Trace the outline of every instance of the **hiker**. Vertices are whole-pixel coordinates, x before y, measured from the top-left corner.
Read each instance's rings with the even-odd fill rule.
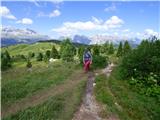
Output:
[[[87,73],[90,68],[90,64],[92,64],[92,56],[90,51],[86,48],[83,55],[83,61],[85,73],[86,71]]]

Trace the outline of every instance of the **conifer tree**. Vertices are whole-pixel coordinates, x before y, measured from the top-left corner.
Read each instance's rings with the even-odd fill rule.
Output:
[[[118,57],[122,56],[123,49],[122,42],[120,42],[119,45],[117,52],[116,56],[117,54],[117,58]]]
[[[59,55],[58,56],[58,52],[54,45],[53,45],[52,49],[50,53],[50,58],[52,58],[57,59]]]

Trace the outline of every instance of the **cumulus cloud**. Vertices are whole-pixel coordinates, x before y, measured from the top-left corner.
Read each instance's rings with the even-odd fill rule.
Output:
[[[158,33],[151,29],[145,29],[145,35],[152,36],[153,35],[154,36],[158,36]]]
[[[118,17],[116,16],[112,16],[112,17],[105,21],[104,21],[101,19],[95,18],[97,17],[92,17],[92,20],[91,21],[87,21],[83,22],[85,21],[81,22],[83,21],[71,22],[64,22],[63,25],[58,28],[55,28],[51,30],[60,34],[73,34],[80,31],[97,31],[95,30],[103,31],[110,30],[112,29],[121,27],[124,23],[124,21]]]
[[[33,23],[33,21],[29,18],[23,18],[23,19],[16,22],[17,23],[24,24],[28,25]]]
[[[124,24],[124,21],[116,16],[112,16],[112,17],[104,23],[110,28],[114,28],[121,27],[122,24]]]
[[[14,20],[16,20],[16,17],[15,16],[11,14],[10,10],[5,6],[0,6],[0,13],[2,17]]]
[[[61,15],[61,12],[57,9],[55,11],[54,9],[51,13],[47,14],[43,13],[45,12],[39,12],[37,16],[38,17],[48,17],[52,18],[53,17],[57,17]]]
[[[101,19],[95,18],[97,17],[92,16],[92,19],[94,23],[98,24],[102,24],[103,22],[103,20]]]
[[[72,35],[77,33],[77,30],[72,29],[64,27],[62,27],[58,28],[52,29],[52,31],[57,33],[62,36],[72,36]]]
[[[49,14],[49,17],[56,17],[61,15],[61,12],[58,10],[54,10],[53,12]]]

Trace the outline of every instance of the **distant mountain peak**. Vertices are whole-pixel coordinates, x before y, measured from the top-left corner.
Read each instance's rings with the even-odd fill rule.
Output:
[[[91,40],[86,36],[82,35],[76,35],[74,36],[72,41],[76,43],[90,44]]]
[[[51,39],[46,35],[44,35],[40,34],[33,30],[28,28],[24,29],[15,28],[8,26],[4,27],[2,27],[1,30],[1,40],[2,46],[10,45],[14,44],[23,43],[33,43],[40,40],[46,40]]]
[[[139,43],[140,45],[141,39],[135,38],[130,38],[117,36],[113,35],[114,36],[110,35],[105,35],[97,34],[89,37],[82,35],[76,35],[74,36],[72,41],[77,43],[88,44],[103,44],[107,42],[112,43],[115,45],[119,45],[120,41],[125,42],[123,41],[128,40],[131,45],[135,47],[135,45],[136,47]]]

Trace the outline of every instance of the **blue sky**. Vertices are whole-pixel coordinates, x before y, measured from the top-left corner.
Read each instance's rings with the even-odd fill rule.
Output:
[[[129,2],[125,1],[121,2],[111,1],[87,1],[89,2],[81,1],[63,1],[57,2],[37,1],[39,2],[33,1],[13,1],[15,2],[7,1],[3,1],[1,4],[2,26],[11,26],[17,28],[29,28],[34,30],[42,34],[46,34],[53,38],[57,38],[61,36],[72,36],[76,34],[91,36],[96,34],[109,35],[122,35],[132,37],[141,37],[145,34],[150,34],[157,35],[160,31],[160,2],[156,1],[137,1],[135,2],[131,1]]]

